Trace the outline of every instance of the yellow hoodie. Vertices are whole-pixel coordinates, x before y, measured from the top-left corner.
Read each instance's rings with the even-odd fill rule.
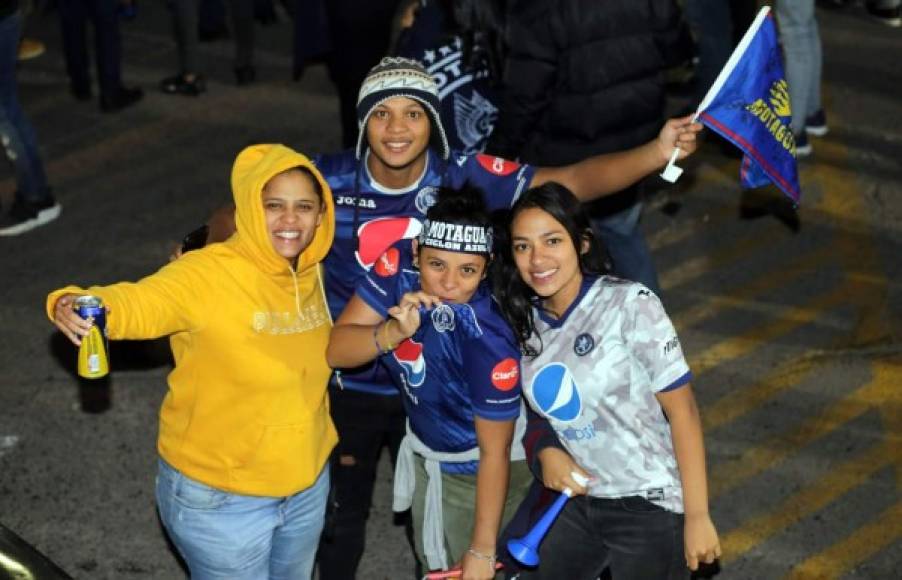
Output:
[[[326,386],[331,372],[324,359],[331,323],[325,300],[319,263],[330,249],[334,232],[334,208],[330,187],[306,157],[280,145],[254,145],[241,151],[231,171],[238,231],[228,241],[188,253],[139,282],[87,288],[69,287],[50,293],[45,307],[52,320],[55,301],[64,293],[99,295],[109,309],[107,325],[110,339],[145,339],[169,335],[176,366],[168,377],[169,389],[161,408],[158,450],[163,459],[187,476],[222,490],[238,494],[281,497],[303,490],[314,482],[338,439],[329,412]],[[271,246],[262,204],[262,187],[273,176],[296,165],[310,169],[322,186],[327,211],[310,245],[299,257],[296,271]]]

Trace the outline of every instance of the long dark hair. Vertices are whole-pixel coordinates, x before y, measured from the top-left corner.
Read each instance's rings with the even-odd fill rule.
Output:
[[[511,232],[511,225],[516,216],[526,209],[537,208],[547,213],[564,227],[577,254],[580,270],[584,275],[601,275],[609,270],[606,250],[593,231],[587,214],[576,197],[565,187],[555,182],[549,182],[526,191],[511,208],[503,225],[496,226],[495,261],[491,274],[494,294],[506,319],[514,331],[523,355],[537,356],[542,350],[540,339],[538,349],[526,344],[535,330],[533,307],[538,306],[536,293],[522,280],[513,258]],[[589,245],[586,252],[580,251],[584,241]]]

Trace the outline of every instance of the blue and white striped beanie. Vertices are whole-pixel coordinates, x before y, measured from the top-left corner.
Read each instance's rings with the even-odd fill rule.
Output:
[[[451,154],[440,116],[440,103],[437,86],[433,78],[418,61],[399,57],[384,57],[379,64],[372,68],[363,82],[358,95],[357,114],[359,130],[356,157],[360,159],[366,144],[366,124],[373,110],[382,103],[394,97],[407,97],[421,103],[430,119],[432,128],[430,142],[439,152],[444,160]]]

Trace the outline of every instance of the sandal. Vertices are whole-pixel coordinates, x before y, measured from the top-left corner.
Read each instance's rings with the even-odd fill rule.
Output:
[[[160,88],[163,93],[170,94],[180,94],[188,96],[198,96],[206,90],[204,80],[201,75],[195,75],[192,80],[188,81],[182,73],[174,76],[163,79],[160,83]]]

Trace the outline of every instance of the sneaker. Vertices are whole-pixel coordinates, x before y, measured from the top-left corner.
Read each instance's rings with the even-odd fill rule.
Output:
[[[880,8],[867,4],[867,10],[872,18],[882,22],[887,25],[893,27],[898,27],[902,26],[902,6],[898,6],[891,8]]]
[[[820,137],[826,135],[828,132],[828,128],[824,111],[823,109],[820,109],[805,119],[805,132],[810,135]]]
[[[799,159],[810,156],[814,150],[808,141],[807,134],[803,132],[795,136],[795,140],[796,158]]]
[[[160,83],[160,88],[163,93],[170,94],[179,94],[189,96],[198,96],[206,90],[204,78],[200,75],[194,75],[192,79],[188,80],[184,74],[180,74],[165,78]]]
[[[110,113],[119,111],[136,103],[143,98],[143,91],[139,88],[132,88],[120,87],[116,92],[111,95],[102,95],[100,99],[100,110],[105,113]]]
[[[17,60],[23,61],[39,57],[44,54],[46,48],[44,43],[40,41],[28,38],[23,38],[19,43],[17,55]]]
[[[51,222],[59,217],[62,207],[52,199],[40,204],[34,204],[16,199],[9,212],[0,216],[0,236],[16,236]]]

